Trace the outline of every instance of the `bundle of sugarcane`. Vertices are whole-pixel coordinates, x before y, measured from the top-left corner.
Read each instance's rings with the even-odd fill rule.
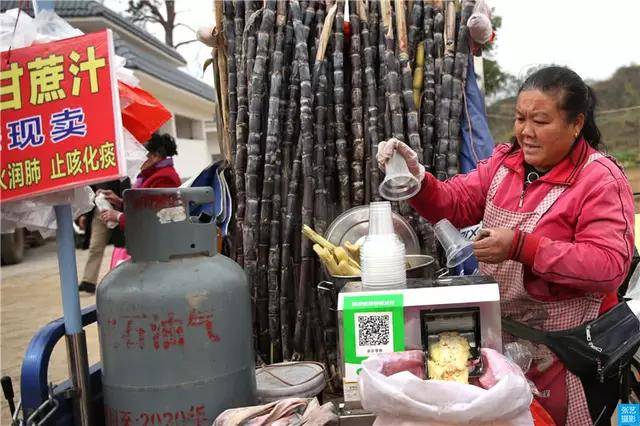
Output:
[[[255,346],[259,357],[268,363],[297,358],[315,359],[328,363],[331,371],[337,371],[335,320],[328,293],[313,290],[325,273],[315,255],[313,242],[302,236],[302,226],[316,229],[320,237],[337,216],[349,208],[380,199],[377,188],[382,179],[376,160],[377,143],[393,136],[408,143],[422,158],[427,170],[443,180],[459,171],[460,124],[468,57],[468,30],[465,24],[473,8],[473,0],[462,0],[459,24],[456,12],[457,1],[416,0],[412,1],[319,0],[301,1],[272,0],[250,1],[225,0],[219,8],[222,43],[218,43],[216,75],[225,144],[233,168],[236,197],[233,257],[245,268],[254,305]],[[396,206],[420,235],[424,253],[434,254],[436,250],[431,224],[417,216],[405,202]],[[323,244],[314,248],[324,256],[333,255]]]

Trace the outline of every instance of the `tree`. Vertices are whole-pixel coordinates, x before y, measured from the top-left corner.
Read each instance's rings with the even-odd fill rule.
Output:
[[[492,97],[502,92],[508,96],[515,95],[515,90],[517,90],[517,83],[515,77],[502,69],[495,59],[493,49],[495,44],[489,44],[485,46],[485,57],[483,62],[484,68],[484,78],[485,92],[488,97]],[[492,9],[492,18],[491,18],[493,29],[497,32],[502,23],[502,18],[494,13],[495,9]]]
[[[129,0],[126,12],[132,17],[132,21],[137,24],[153,23],[161,25],[165,34],[165,43],[170,46],[177,49],[181,46],[197,41],[195,39],[174,43],[174,30],[181,26],[190,30],[195,34],[195,30],[188,25],[176,21],[177,15],[181,12],[176,12],[175,7],[175,0]],[[161,11],[164,5],[164,13]]]

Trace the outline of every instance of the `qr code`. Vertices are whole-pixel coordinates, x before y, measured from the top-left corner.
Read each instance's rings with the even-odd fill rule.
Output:
[[[356,350],[357,356],[369,356],[378,353],[389,352],[393,352],[392,316],[390,312],[382,312],[380,313],[370,313],[356,314],[356,328],[357,346]]]

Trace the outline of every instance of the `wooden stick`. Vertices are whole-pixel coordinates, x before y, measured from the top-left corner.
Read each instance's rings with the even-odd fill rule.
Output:
[[[224,131],[223,136],[224,148],[222,153],[228,164],[232,164],[232,150],[227,129],[229,128],[229,108],[228,104],[229,90],[227,70],[227,61],[226,52],[224,48],[225,43],[224,39],[223,24],[223,18],[224,14],[222,2],[214,2],[216,26],[214,32],[214,37],[216,38],[218,46],[218,59],[217,64],[220,77],[220,91],[223,98],[222,107],[222,112]]]

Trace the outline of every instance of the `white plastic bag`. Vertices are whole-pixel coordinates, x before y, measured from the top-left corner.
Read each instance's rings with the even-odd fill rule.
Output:
[[[467,21],[467,25],[469,29],[469,33],[472,39],[479,44],[483,45],[488,42],[491,38],[493,31],[491,20],[491,9],[486,0],[477,0],[474,8],[473,13]]]
[[[532,397],[527,381],[522,372],[517,369],[502,376],[492,388],[486,389],[471,385],[433,380],[421,380],[412,374],[405,371],[386,377],[381,374],[382,363],[379,358],[373,357],[364,361],[359,381],[362,404],[364,408],[376,414],[375,426],[390,425],[408,426],[427,425],[431,426],[467,424],[479,426],[483,425],[528,426],[533,424],[530,408]]]

